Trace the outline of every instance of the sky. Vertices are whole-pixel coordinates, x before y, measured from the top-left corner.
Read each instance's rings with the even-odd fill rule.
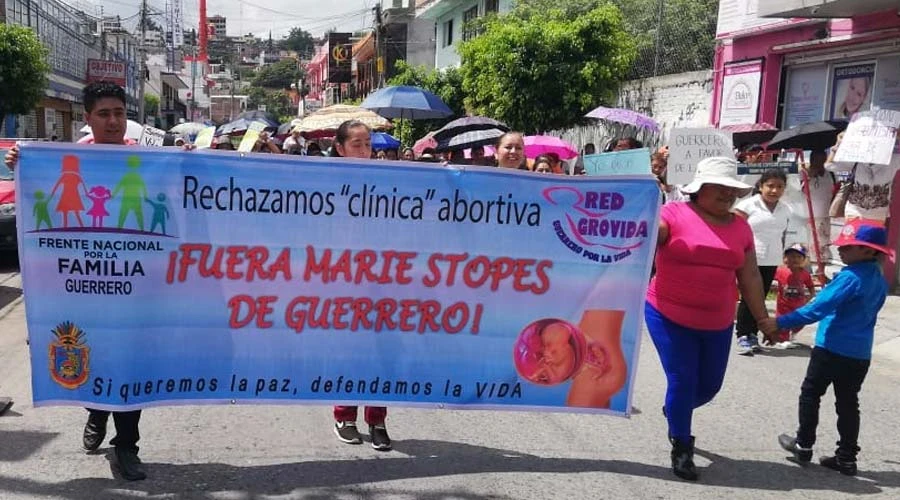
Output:
[[[299,26],[318,38],[329,28],[336,28],[340,31],[354,31],[372,27],[373,21],[372,8],[379,0],[207,0],[207,16],[224,15],[227,19],[227,35],[234,36],[250,33],[266,39],[270,30],[276,39],[288,33],[292,27]],[[95,5],[103,4],[103,15],[121,15],[127,28],[134,28],[141,5],[141,0],[80,0],[81,4],[89,2]],[[185,29],[189,30],[198,26],[199,0],[182,0]],[[165,0],[147,0],[149,6],[165,12]],[[164,16],[155,16],[154,20],[163,25]]]

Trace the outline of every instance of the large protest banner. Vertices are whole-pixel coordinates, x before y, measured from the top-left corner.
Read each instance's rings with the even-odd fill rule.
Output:
[[[370,403],[392,405],[629,413],[644,299],[657,232],[658,187],[648,176],[607,178],[542,175],[485,167],[456,168],[407,163],[100,146],[84,147],[24,144],[16,180],[19,195],[18,226],[36,405],[77,405],[113,409],[195,403]]]

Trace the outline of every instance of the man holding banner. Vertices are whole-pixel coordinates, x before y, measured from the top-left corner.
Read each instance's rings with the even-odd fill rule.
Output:
[[[83,90],[83,100],[85,111],[85,120],[92,130],[92,144],[131,145],[135,142],[125,138],[127,123],[125,90],[116,84],[103,81],[89,83]],[[112,412],[117,435],[109,442],[114,448],[119,470],[123,478],[130,481],[146,479],[146,474],[142,469],[138,455],[139,425],[141,410]],[[88,408],[89,414],[83,435],[83,448],[89,452],[97,451],[105,439],[107,423],[110,412]],[[19,151],[15,145],[6,155],[5,162],[10,169],[14,169],[17,163]]]

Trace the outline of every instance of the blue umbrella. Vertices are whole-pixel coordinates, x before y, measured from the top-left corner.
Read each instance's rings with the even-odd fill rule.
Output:
[[[392,149],[398,149],[401,144],[399,140],[388,134],[383,132],[373,132],[371,135],[371,139],[372,149],[376,151]]]
[[[372,111],[386,118],[399,118],[401,122],[405,119],[419,120],[444,118],[452,115],[453,111],[437,96],[432,93],[417,87],[409,86],[393,86],[380,89],[369,95],[359,106]]]
[[[446,118],[454,113],[438,96],[420,88],[409,86],[391,86],[379,90],[371,94],[359,106],[373,111],[386,118],[412,119],[413,120]]]

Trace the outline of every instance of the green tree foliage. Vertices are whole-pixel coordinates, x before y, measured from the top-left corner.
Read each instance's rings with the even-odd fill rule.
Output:
[[[531,11],[519,9],[510,14],[486,18],[482,26],[483,34],[461,44],[458,50],[462,58],[463,89],[467,107],[476,113],[503,121],[516,130],[531,133],[567,127],[576,123],[585,112],[598,105],[611,100],[619,83],[630,67],[636,53],[634,42],[625,30],[621,13],[614,5],[604,3],[575,17],[558,8]]]
[[[265,105],[266,111],[277,117],[282,123],[287,122],[296,117],[297,110],[293,105],[289,96],[284,90],[271,90],[253,86],[248,90],[248,109],[257,109],[259,105]]]
[[[394,120],[395,127],[392,133],[403,140],[404,144],[408,145],[427,134],[430,130],[436,130],[451,120],[465,115],[464,95],[462,85],[462,75],[459,69],[451,67],[439,70],[428,68],[424,66],[413,66],[401,60],[396,63],[397,74],[388,81],[389,85],[405,85],[418,87],[429,91],[441,98],[444,103],[454,112],[453,116],[443,120],[422,120],[418,121],[404,120],[401,125],[400,120]]]
[[[43,96],[48,83],[48,75],[50,67],[47,61],[48,51],[41,43],[35,32],[26,27],[0,23],[0,123],[6,114],[26,114],[35,107]]]
[[[159,110],[160,102],[160,98],[156,95],[148,93],[144,95],[144,106],[146,114],[151,115],[157,115]]]
[[[634,39],[638,52],[634,66],[629,73],[629,77],[636,78],[667,74],[711,68],[715,46],[715,33],[719,0],[628,0],[518,0],[514,11],[517,16],[526,18],[554,8],[563,10],[569,18],[581,15],[602,4],[611,3],[620,8],[628,31]],[[657,55],[657,35],[659,51]]]
[[[280,40],[278,45],[280,49],[294,51],[304,57],[309,57],[314,53],[315,43],[313,38],[310,33],[298,27],[295,27],[290,30],[289,34]]]
[[[270,89],[287,89],[293,84],[297,84],[303,73],[295,59],[285,59],[276,63],[264,67],[259,70],[252,81],[252,86]]]

